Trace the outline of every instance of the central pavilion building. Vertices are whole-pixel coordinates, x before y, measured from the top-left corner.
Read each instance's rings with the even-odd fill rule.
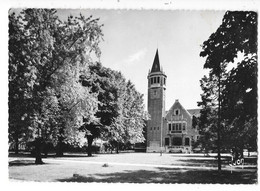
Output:
[[[177,99],[175,101],[168,112],[165,109],[165,101],[166,83],[167,77],[165,73],[160,65],[159,58],[158,49],[157,49],[153,63],[152,68],[148,74],[148,112],[150,115],[150,120],[148,120],[147,129],[147,145],[146,152],[177,152],[188,153],[192,152],[192,143],[198,139],[199,135],[198,131],[196,126],[192,125],[193,117],[199,117],[200,109],[186,110]]]

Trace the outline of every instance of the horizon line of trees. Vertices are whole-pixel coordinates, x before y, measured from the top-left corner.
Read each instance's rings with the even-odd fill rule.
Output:
[[[98,44],[103,40],[102,27],[98,19],[93,19],[92,16],[86,18],[81,14],[77,17],[69,16],[66,21],[61,21],[58,17],[55,9],[25,9],[18,14],[9,13],[9,73],[8,78],[9,84],[9,130],[9,143],[14,142],[16,146],[16,153],[20,143],[33,141],[35,149],[35,163],[42,164],[41,154],[43,150],[43,145],[49,143],[54,145],[58,156],[62,156],[65,143],[82,146],[88,141],[88,157],[92,154],[91,146],[94,138],[101,138],[116,145],[144,141],[143,128],[148,115],[144,110],[143,96],[138,92],[132,82],[126,80],[121,73],[105,67],[100,63],[92,60],[100,58],[101,52]]]

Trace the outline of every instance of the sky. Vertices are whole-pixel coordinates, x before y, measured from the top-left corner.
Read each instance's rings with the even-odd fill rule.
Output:
[[[81,13],[86,16],[92,15],[95,18],[100,18],[99,23],[104,25],[102,29],[104,36],[104,41],[100,42],[101,53],[101,62],[103,66],[122,72],[126,79],[130,80],[134,83],[137,90],[144,95],[145,108],[147,109],[147,77],[149,69],[151,69],[156,50],[158,47],[160,63],[167,77],[166,86],[166,111],[170,108],[177,98],[186,109],[191,109],[198,108],[197,103],[200,99],[201,90],[199,81],[208,71],[202,68],[206,59],[199,56],[203,42],[218,28],[222,21],[225,11],[204,11],[170,10],[124,10],[92,9],[58,9],[57,13],[60,19],[66,20],[69,15],[77,16]]]
[[[76,16],[80,13],[86,16],[92,15],[95,18],[100,18],[100,24],[104,25],[102,28],[104,36],[104,41],[100,43],[101,53],[101,62],[103,66],[116,70],[121,71],[125,78],[130,80],[134,83],[137,90],[144,95],[144,101],[147,108],[147,77],[149,69],[151,69],[156,50],[158,47],[160,63],[167,76],[166,97],[166,111],[170,108],[177,98],[186,109],[191,109],[198,108],[197,103],[200,99],[201,90],[199,81],[208,71],[202,68],[206,59],[199,56],[203,42],[218,28],[222,21],[225,11],[197,11],[165,10],[118,10],[86,9],[77,10],[75,9],[58,9],[58,15],[62,20],[66,19],[70,15]]]

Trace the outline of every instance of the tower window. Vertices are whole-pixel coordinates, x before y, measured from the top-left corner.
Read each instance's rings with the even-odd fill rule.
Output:
[[[157,83],[160,83],[160,77],[157,77]]]

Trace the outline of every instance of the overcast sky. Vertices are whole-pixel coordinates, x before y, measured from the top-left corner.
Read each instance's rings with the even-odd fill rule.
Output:
[[[199,56],[202,44],[218,27],[221,23],[225,11],[176,11],[171,10],[167,11],[163,10],[159,11],[145,10],[90,10],[86,9],[78,10],[64,10],[58,10],[59,17],[64,20],[70,15],[79,15],[80,11],[84,16],[93,15],[94,18],[100,18],[100,24],[104,24],[103,28],[104,40],[100,45],[102,53],[101,57],[101,61],[103,65],[122,72],[125,77],[133,82],[138,90],[144,95],[145,104],[147,104],[147,74],[152,65],[157,47],[159,52],[160,63],[164,70],[167,76],[166,103],[166,110],[170,108],[177,98],[186,109],[198,108],[197,103],[200,99],[201,90],[199,81],[207,71],[203,67],[205,59]]]

